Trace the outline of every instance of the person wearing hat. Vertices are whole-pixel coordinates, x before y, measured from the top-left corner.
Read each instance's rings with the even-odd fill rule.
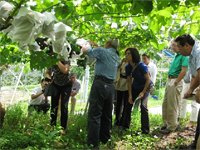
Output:
[[[116,39],[110,39],[106,42],[104,47],[99,47],[99,45],[90,40],[90,44],[95,46],[98,48],[88,49],[84,44],[82,47],[82,52],[90,57],[95,58],[96,58],[95,75],[93,83],[91,89],[89,99],[88,122],[88,132],[87,143],[88,145],[93,147],[94,148],[99,148],[99,144],[101,140],[102,143],[106,143],[110,137],[110,132],[112,120],[112,110],[114,97],[115,87],[113,82],[115,79],[118,66],[119,66],[120,60],[118,53],[117,48],[119,44],[119,40],[115,38]]]

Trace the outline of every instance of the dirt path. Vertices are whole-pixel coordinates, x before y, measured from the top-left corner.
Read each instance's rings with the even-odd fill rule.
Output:
[[[5,106],[8,106],[10,103],[14,93],[14,88],[2,87],[0,93],[0,99],[1,103]],[[16,103],[22,100],[26,100],[27,98],[27,103],[28,105],[29,94],[28,92],[24,90],[25,91],[16,90],[16,92],[13,99],[12,103]]]

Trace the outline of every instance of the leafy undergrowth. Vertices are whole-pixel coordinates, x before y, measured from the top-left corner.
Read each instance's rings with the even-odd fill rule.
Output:
[[[58,117],[58,124],[54,129],[50,125],[50,115],[48,114],[44,115],[35,113],[31,116],[27,116],[27,110],[26,106],[18,104],[19,105],[13,105],[7,113],[6,116],[3,128],[0,131],[0,149],[65,149],[91,149],[86,145],[87,137],[87,114],[69,115],[66,135],[64,136],[60,135],[61,130]],[[195,128],[185,129],[180,128],[175,132],[168,135],[163,135],[159,133],[159,128],[162,124],[161,115],[150,115],[150,125],[151,131],[149,135],[141,134],[140,113],[139,111],[133,111],[132,116],[131,125],[130,129],[125,131],[118,128],[114,126],[112,129],[111,138],[107,144],[100,144],[100,149],[189,149],[185,146],[190,143],[194,137]],[[184,125],[186,124],[188,120],[184,120],[186,121]]]

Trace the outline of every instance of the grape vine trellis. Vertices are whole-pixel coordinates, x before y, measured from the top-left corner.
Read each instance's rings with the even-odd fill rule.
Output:
[[[168,41],[169,38],[174,38],[179,35],[186,33],[192,34],[198,39],[200,39],[199,30],[200,15],[199,10],[200,7],[199,0],[124,0],[68,0],[32,0],[31,3],[27,0],[6,0],[15,6],[15,9],[10,13],[10,17],[5,19],[5,24],[1,25],[1,29],[8,27],[11,19],[16,16],[21,6],[30,7],[31,10],[39,12],[53,12],[58,21],[62,22],[72,28],[72,32],[67,33],[67,39],[72,46],[72,50],[77,51],[78,50],[75,44],[76,39],[81,38],[92,40],[103,46],[108,37],[115,37],[119,38],[121,44],[119,48],[120,55],[122,56],[124,47],[133,46],[138,47],[138,49],[148,51],[152,56],[156,55],[156,52],[161,50],[170,43]],[[43,51],[31,53],[22,52],[18,48],[18,43],[11,41],[7,35],[0,34],[0,65],[5,64],[14,64],[18,62],[31,63],[31,68],[40,69],[50,66],[52,61],[56,61],[56,59],[49,56]],[[85,65],[83,63],[79,65]]]

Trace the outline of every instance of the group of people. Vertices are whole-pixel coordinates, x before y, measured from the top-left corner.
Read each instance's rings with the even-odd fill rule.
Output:
[[[82,49],[83,53],[91,57],[96,58],[95,77],[91,88],[89,100],[88,123],[88,133],[87,144],[93,146],[93,148],[98,148],[100,142],[105,143],[109,140],[110,136],[110,130],[112,126],[112,111],[115,89],[116,87],[117,93],[117,97],[116,116],[115,125],[120,126],[124,129],[129,128],[131,119],[131,113],[132,107],[136,99],[141,99],[141,122],[142,126],[141,129],[143,134],[148,134],[150,130],[149,127],[149,118],[147,104],[150,93],[150,89],[152,82],[150,78],[150,74],[147,65],[140,60],[140,56],[137,48],[127,48],[125,51],[125,57],[120,64],[120,60],[117,49],[119,45],[119,39],[110,39],[105,43],[104,47],[99,47],[99,45],[91,41],[90,44],[95,46],[98,48],[88,49],[83,45]],[[122,104],[123,106],[123,112],[122,109]],[[125,101],[121,100],[124,99]]]
[[[128,63],[128,59],[132,59],[128,56],[130,52],[125,53],[126,58],[123,58],[119,66],[117,71],[115,83],[116,93],[116,97],[117,101],[116,106],[116,116],[114,125],[119,127],[123,129],[125,129],[129,128],[131,119],[131,114],[133,103],[133,102],[129,100],[129,97],[128,84],[130,88],[129,82],[131,84],[133,77],[135,81],[133,82],[134,86],[132,90],[132,94],[134,93],[135,95],[133,99],[135,99],[134,105],[134,109],[138,107],[141,103],[141,117],[142,129],[142,133],[147,134],[149,133],[149,123],[148,110],[147,105],[150,92],[151,84],[155,85],[157,72],[157,68],[155,64],[154,63],[150,61],[150,57],[146,52],[142,54],[142,60],[143,61],[141,62],[139,54],[137,49],[125,49],[132,51],[133,55],[138,56],[135,58],[137,65],[136,63],[137,69],[133,67],[135,69],[135,73],[132,68],[131,73],[135,74],[135,79],[132,75],[130,78],[127,78],[128,75],[126,75],[127,70],[125,70]],[[144,92],[145,95],[142,97],[138,97],[138,91],[140,94],[142,89],[143,90],[146,83],[145,80],[149,79],[150,76],[150,81],[148,89],[148,92]],[[145,79],[145,73],[149,74],[148,75]],[[144,62],[140,66],[139,64]],[[129,69],[129,73],[130,75],[130,71]],[[129,81],[126,80],[129,79]]]
[[[56,126],[57,114],[58,110],[59,102],[61,103],[60,107],[61,111],[61,125],[63,129],[61,134],[65,134],[66,124],[67,126],[68,114],[68,104],[70,96],[71,98],[71,113],[75,113],[74,112],[76,101],[76,96],[80,89],[80,82],[81,81],[77,80],[75,73],[70,73],[70,63],[69,61],[61,60],[63,61],[59,61],[57,65],[54,65],[49,68],[46,72],[46,78],[49,78],[46,82],[43,78],[41,81],[41,87],[37,87],[32,91],[30,103],[29,108],[29,114],[33,111],[31,110],[35,110],[38,112],[43,111],[44,115],[50,108],[51,112],[51,124],[52,126]],[[48,90],[52,89],[51,90],[50,95],[45,95],[46,92],[45,91],[47,87],[48,83],[52,87],[47,89]],[[48,102],[48,96],[51,96],[51,106]]]
[[[125,58],[120,62],[117,50],[119,43],[118,39],[110,39],[105,44],[104,48],[93,42],[89,42],[98,48],[88,49],[83,44],[83,53],[89,56],[97,59],[95,70],[95,77],[92,85],[89,99],[88,124],[88,136],[87,143],[95,148],[99,148],[99,142],[106,143],[110,137],[110,130],[112,126],[112,107],[115,91],[115,87],[117,92],[116,118],[114,124],[125,129],[129,128],[131,120],[131,113],[133,104],[140,99],[141,103],[141,129],[143,134],[147,134],[150,132],[149,125],[149,117],[147,105],[152,83],[156,84],[152,77],[155,79],[156,73],[151,73],[149,63],[145,63],[145,57],[150,58],[144,54],[143,63],[140,59],[140,56],[137,48],[125,48]],[[184,118],[186,112],[184,107],[187,107],[182,102],[187,100],[182,100],[184,94],[184,98],[190,98],[192,93],[200,84],[200,64],[199,57],[200,49],[190,35],[186,34],[178,37],[172,41],[172,48],[175,53],[169,69],[167,84],[166,82],[165,94],[162,106],[162,115],[163,125],[160,130],[161,133],[168,134],[176,130],[179,124],[178,119],[180,118]],[[182,95],[183,85],[184,83],[183,79],[188,69],[188,65],[190,69],[192,77],[188,91]],[[191,120],[188,126],[194,126],[193,122],[197,120],[197,124],[195,140],[190,146],[194,149],[196,147],[200,129],[200,113],[197,119]],[[200,104],[200,92],[198,89],[196,96],[196,102]],[[193,112],[191,118],[194,118],[196,112]]]
[[[150,63],[150,58],[146,53],[142,55],[142,62],[137,48],[125,48],[125,58],[120,62],[120,58],[117,49],[119,45],[119,39],[113,38],[107,41],[103,48],[91,41],[89,43],[97,48],[89,48],[85,45],[82,45],[82,53],[96,59],[94,78],[90,92],[89,100],[88,121],[88,127],[87,144],[93,148],[99,148],[99,142],[106,143],[110,138],[110,132],[112,125],[112,113],[115,90],[117,91],[117,96],[116,117],[114,125],[122,127],[122,129],[126,129],[130,127],[132,107],[135,102],[140,100],[141,106],[141,129],[143,134],[148,134],[150,131],[148,107],[147,106],[151,88],[155,81],[157,70],[155,64]],[[172,41],[172,48],[175,53],[169,69],[164,98],[162,106],[162,115],[163,125],[161,128],[160,133],[167,134],[176,130],[179,124],[178,118],[184,118],[184,111],[185,104],[181,106],[182,101],[183,96],[189,99],[194,90],[200,85],[200,47],[195,42],[193,38],[187,34],[185,34]],[[43,110],[44,114],[51,107],[51,124],[52,126],[56,125],[57,112],[59,100],[61,97],[61,125],[63,128],[63,135],[65,132],[68,116],[68,102],[71,95],[73,99],[80,89],[80,84],[76,79],[75,73],[70,76],[70,62],[65,60],[57,62],[59,64],[52,66],[46,72],[46,77],[51,80],[50,84],[56,89],[51,98],[51,106],[48,104],[48,100],[44,93],[46,83],[43,79],[41,82],[41,87],[34,89],[31,97],[32,99],[29,107],[35,108],[38,103],[42,101],[42,105],[40,105],[38,111]],[[183,79],[188,69],[188,64],[190,69],[191,79],[188,90],[183,95],[182,92],[184,82]],[[191,145],[193,148],[197,146],[200,130],[200,110],[199,112],[198,118],[191,120],[190,125],[197,120],[197,125],[194,143]],[[196,102],[200,104],[200,90],[197,90],[196,98]],[[194,104],[197,111],[196,103]],[[71,105],[74,107],[75,103]],[[73,107],[71,110],[74,111]],[[194,116],[190,118],[195,118]]]

